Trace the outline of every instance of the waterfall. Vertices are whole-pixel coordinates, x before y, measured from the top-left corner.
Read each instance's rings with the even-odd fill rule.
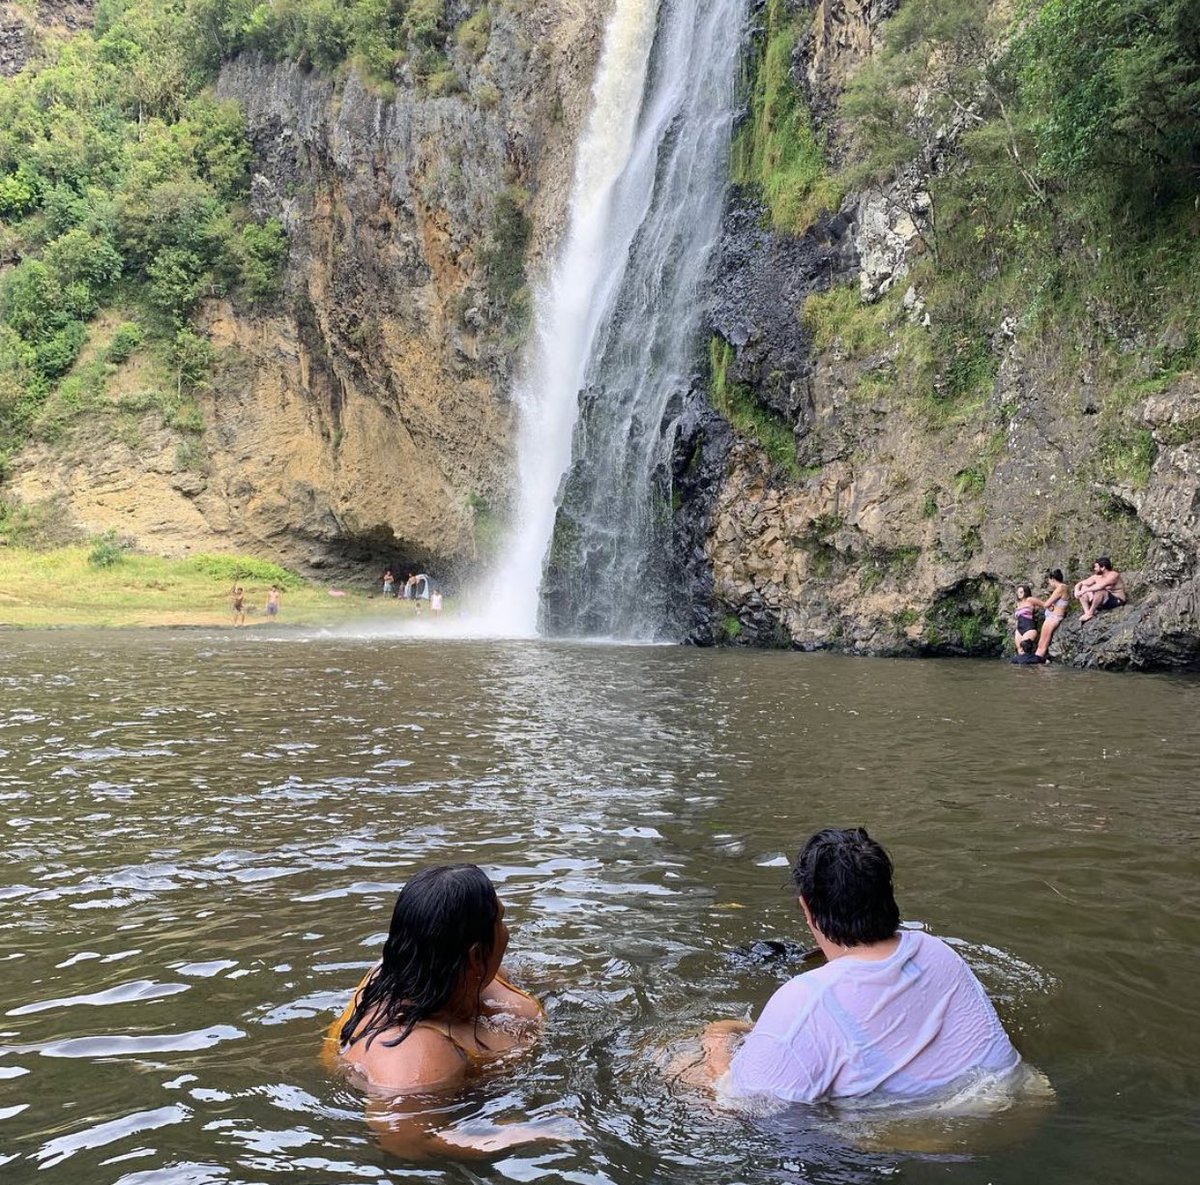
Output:
[[[540,622],[549,632],[636,638],[671,637],[669,576],[666,563],[672,509],[668,460],[671,431],[669,409],[692,386],[700,313],[699,294],[720,229],[736,71],[746,0],[614,0],[592,95],[592,109],[578,150],[565,238],[553,273],[534,301],[535,330],[526,375],[516,394],[520,413],[518,512],[488,601],[493,626],[508,635],[533,635]]]

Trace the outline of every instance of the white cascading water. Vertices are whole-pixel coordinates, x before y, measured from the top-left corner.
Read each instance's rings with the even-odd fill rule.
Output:
[[[637,598],[639,548],[654,545],[642,522],[668,399],[687,386],[695,355],[699,288],[718,236],[727,172],[727,152],[745,0],[614,0],[593,92],[593,106],[577,155],[566,234],[552,277],[535,299],[535,330],[526,377],[516,395],[521,417],[518,459],[518,509],[486,602],[489,631],[506,636],[536,635],[542,581],[567,474],[576,465],[575,559],[587,571],[575,581],[611,607],[611,619],[580,611],[578,632],[641,636],[654,628],[619,604],[623,587]],[[580,431],[580,394],[587,390],[606,404],[587,432]]]

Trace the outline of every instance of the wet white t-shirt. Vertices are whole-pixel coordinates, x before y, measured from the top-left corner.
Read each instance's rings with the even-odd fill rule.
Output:
[[[769,1094],[791,1102],[810,1102],[825,1097],[856,1097],[879,1091],[910,1097],[927,1094],[976,1069],[1004,1074],[1020,1061],[981,984],[961,957],[939,939],[917,931],[901,931],[898,949],[883,960],[866,960],[847,955],[789,981],[776,992],[733,1060],[725,1087],[734,1095]]]

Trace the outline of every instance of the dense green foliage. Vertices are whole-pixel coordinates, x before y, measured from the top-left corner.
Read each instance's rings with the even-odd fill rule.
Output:
[[[44,46],[38,59],[16,78],[0,81],[0,252],[16,263],[0,274],[0,465],[28,436],[55,386],[74,366],[89,337],[89,323],[102,308],[116,305],[129,320],[106,347],[102,363],[113,369],[141,349],[153,350],[177,397],[202,386],[212,352],[188,328],[201,298],[230,292],[251,304],[275,298],[288,242],[279,222],[257,223],[247,212],[251,154],[239,105],[214,99],[210,86],[222,61],[245,49],[331,71],[350,61],[367,77],[389,87],[405,68],[412,81],[434,94],[451,93],[463,85],[444,52],[451,39],[467,61],[483,56],[492,23],[487,5],[452,5],[454,17],[470,14],[455,29],[444,0],[97,0],[94,29]],[[524,279],[519,262],[529,230],[520,203],[500,197],[489,258],[489,284],[506,298],[519,299]],[[96,401],[106,378],[95,366],[82,383]]]
[[[929,128],[971,129],[975,145],[1002,147],[1008,166],[1039,201],[1069,193],[1082,200],[1092,195],[1115,216],[1131,207],[1148,216],[1166,212],[1177,198],[1194,198],[1200,174],[1200,0],[1028,0],[1009,29],[997,23],[989,0],[909,0],[888,24],[883,51],[856,74],[844,96],[842,110],[852,127],[850,155],[861,176],[880,175],[913,157],[922,138],[914,116],[915,87],[922,87],[921,122]]]
[[[1008,63],[1037,148],[1038,171],[1048,184],[1064,187],[1096,185],[1113,204],[1129,202],[1147,212],[1164,208],[1178,198],[1194,199],[1200,179],[1200,2],[1196,0],[1046,0],[1013,43]]]
[[[824,155],[815,138],[810,114],[791,78],[792,55],[801,30],[801,19],[787,10],[784,0],[768,0],[765,27],[751,65],[752,83],[747,117],[736,135],[732,152],[732,177],[737,184],[759,188],[770,212],[772,224],[783,230],[802,233],[821,211],[836,210],[842,191],[825,168]]]
[[[1003,31],[990,22],[990,0],[909,0],[887,24],[882,51],[865,62],[855,73],[841,99],[841,114],[851,131],[842,170],[848,183],[857,186],[888,174],[917,156],[928,128],[947,128],[970,116],[966,114],[978,100],[991,56],[991,46]],[[920,121],[913,114],[918,92],[921,104]]]
[[[129,550],[128,544],[118,538],[115,531],[110,529],[95,539],[88,557],[88,563],[94,567],[103,568],[111,568],[121,563]]]
[[[212,555],[200,554],[181,562],[181,568],[231,585],[240,581],[246,582],[273,583],[285,590],[299,588],[303,582],[299,576],[275,563],[247,556]]]
[[[1005,339],[1014,335],[1037,345],[1042,366],[1057,367],[1067,389],[1085,356],[1097,373],[1100,418],[1095,477],[1144,485],[1154,456],[1153,441],[1139,422],[1139,404],[1200,358],[1200,0],[1028,0],[1015,11],[984,0],[907,0],[884,27],[883,45],[853,74],[840,99],[837,139],[823,178],[792,57],[804,27],[798,4],[773,0],[767,6],[766,43],[756,67],[748,116],[734,147],[733,177],[761,185],[775,226],[799,231],[812,222],[822,204],[812,196],[887,183],[913,161],[927,193],[901,184],[895,197],[911,194],[918,239],[912,252],[910,277],[929,319],[925,329],[901,307],[897,292],[868,307],[849,289],[810,298],[804,317],[818,347],[839,340],[843,350],[876,359],[863,381],[865,397],[898,397],[933,425],[975,422],[992,392]]]
[[[256,224],[246,211],[251,153],[238,104],[216,100],[206,88],[219,58],[208,30],[218,5],[205,0],[99,0],[94,30],[48,48],[42,59],[0,87],[0,246],[18,261],[0,276],[0,461],[25,438],[50,390],[73,366],[89,335],[89,322],[101,307],[119,302],[137,317],[118,331],[105,356],[111,366],[126,361],[146,341],[159,344],[173,371],[179,338],[201,297],[235,290],[251,301],[273,297],[287,240],[279,223]]]
[[[487,44],[490,22],[487,6],[478,7],[456,30],[444,0],[192,0],[191,7],[202,22],[217,55],[223,58],[243,49],[252,49],[277,59],[289,59],[330,72],[351,59],[366,76],[386,85],[393,82],[397,68],[410,64],[414,79],[438,94],[457,88],[457,78],[443,51],[452,36],[475,58],[481,55]]]

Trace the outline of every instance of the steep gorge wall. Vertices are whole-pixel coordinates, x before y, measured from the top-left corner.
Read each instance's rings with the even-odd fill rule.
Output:
[[[709,611],[697,639],[879,654],[996,652],[1007,644],[1014,585],[1061,566],[1071,581],[1089,573],[1092,556],[1109,553],[1128,578],[1132,605],[1082,626],[1074,615],[1059,631],[1054,651],[1079,665],[1166,667],[1200,666],[1197,560],[1200,543],[1200,445],[1195,441],[1200,384],[1186,373],[1122,413],[1155,458],[1147,474],[1127,475],[1096,462],[1112,445],[1098,411],[1109,403],[1107,354],[1097,346],[1075,356],[1065,344],[1021,335],[1012,317],[998,317],[986,344],[998,362],[990,391],[968,414],[939,416],[898,381],[931,325],[919,288],[909,288],[908,267],[926,245],[929,177],[956,148],[944,137],[890,185],[846,196],[839,209],[799,236],[773,231],[754,194],[735,190],[728,211],[709,317],[714,359],[728,353],[712,383],[754,405],[793,436],[795,464],[768,455],[758,432],[738,431],[719,478],[692,492],[682,518],[708,523],[706,553],[712,567],[712,593],[695,584]],[[898,6],[895,0],[820,0],[792,59],[791,76],[831,144],[839,87],[878,46],[883,22]],[[887,334],[866,334],[851,312],[823,336],[805,323],[805,306],[814,293],[846,292],[853,303],[889,301],[895,318]],[[1134,360],[1164,344],[1133,332],[1116,349]]]
[[[565,213],[575,137],[585,111],[607,5],[556,0],[552,3],[493,5],[488,45],[479,57],[451,43],[448,52],[465,85],[461,93],[436,96],[403,85],[390,96],[369,89],[354,73],[335,81],[300,66],[243,55],[224,67],[216,90],[243,105],[255,154],[253,196],[256,213],[281,220],[290,240],[283,295],[274,314],[251,314],[227,298],[207,302],[201,320],[219,354],[215,378],[198,396],[204,423],[200,436],[186,439],[150,414],[123,438],[81,429],[70,441],[31,445],[15,466],[12,490],[25,505],[52,503],[88,533],[112,528],[141,547],[176,554],[189,550],[252,551],[298,567],[337,569],[367,561],[427,567],[445,577],[477,566],[509,489],[514,411],[507,398],[524,328],[520,294],[498,293],[489,276],[497,266],[537,273],[555,242]]]

